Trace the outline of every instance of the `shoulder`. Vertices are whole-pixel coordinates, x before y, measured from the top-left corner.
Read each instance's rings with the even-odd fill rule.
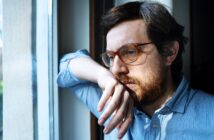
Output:
[[[201,131],[206,130],[206,132],[210,132],[210,129],[214,130],[214,120],[213,122],[214,114],[214,95],[204,92],[204,91],[192,89],[190,93],[192,96],[190,99],[188,105],[187,103],[186,114],[188,115],[188,119],[194,126],[197,126]],[[194,120],[192,121],[189,120]]]
[[[192,89],[191,92],[192,95],[193,93],[193,101],[207,104],[210,103],[214,104],[214,94],[208,93],[201,90]]]
[[[189,106],[195,110],[196,112],[205,114],[209,113],[213,115],[214,118],[214,95],[200,90],[192,89],[190,91],[190,96],[191,98],[189,99],[189,103],[188,107]]]

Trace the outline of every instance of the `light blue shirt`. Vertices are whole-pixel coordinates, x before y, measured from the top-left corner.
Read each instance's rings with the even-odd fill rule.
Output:
[[[182,81],[177,88],[173,97],[165,104],[153,114],[152,118],[150,118],[143,112],[135,108],[133,109],[134,115],[133,121],[124,137],[121,139],[126,140],[214,140],[214,96],[199,90],[191,89],[188,84],[187,80],[183,77]],[[69,88],[71,93],[76,95],[90,110],[98,118],[102,114],[97,111],[97,105],[101,96],[102,91],[97,84],[86,81],[81,80],[76,77],[69,68],[68,65],[69,60],[73,59],[77,57],[89,57],[87,50],[80,50],[76,52],[68,54],[63,57],[60,62],[60,70],[57,81],[60,87]],[[105,140],[117,140],[117,129],[114,129],[111,133],[105,136]],[[85,69],[91,69],[86,67]]]

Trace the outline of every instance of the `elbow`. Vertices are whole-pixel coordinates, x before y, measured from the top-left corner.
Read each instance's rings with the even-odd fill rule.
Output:
[[[66,85],[63,79],[64,79],[64,75],[63,77],[62,73],[59,73],[57,77],[57,83],[59,87],[64,88],[66,87]]]

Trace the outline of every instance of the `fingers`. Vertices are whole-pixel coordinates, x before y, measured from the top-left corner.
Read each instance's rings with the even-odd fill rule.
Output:
[[[99,112],[102,111],[105,105],[110,97],[110,95],[111,97],[114,91],[115,85],[118,83],[115,81],[116,82],[111,84],[105,88],[101,98],[98,104],[98,109],[97,109]]]
[[[110,121],[105,128],[104,131],[106,134],[110,132],[116,127],[118,128],[118,137],[119,139],[123,137],[127,131],[128,128],[132,121],[133,116],[132,111],[133,105],[134,107],[134,102],[132,98],[129,94],[129,93],[122,84],[119,84],[117,83],[113,86],[106,86],[106,88],[105,88],[102,96],[98,104],[98,111],[101,111],[107,103],[108,101],[108,104],[105,110],[102,114],[98,121],[99,125],[103,125],[106,120],[111,117]]]
[[[100,113],[103,109],[106,103],[112,94],[112,92],[113,92],[111,88],[106,88],[103,93],[101,98],[98,104],[98,110]]]
[[[129,97],[129,93],[126,91],[125,90],[123,97],[123,99],[117,111],[114,116],[113,116],[111,120],[105,128],[104,131],[104,133],[108,133],[114,129],[118,124],[120,124],[124,117],[125,118],[127,115],[128,108],[129,102],[128,104]]]
[[[124,119],[123,123],[119,126],[118,131],[118,139],[120,139],[124,136],[127,131],[129,126],[131,123],[133,119],[133,114],[132,109],[134,105],[133,100],[130,100],[128,108],[128,113],[126,118]]]
[[[111,100],[108,105],[106,109],[101,116],[98,122],[101,126],[104,122],[105,122],[107,118],[109,118],[112,113],[117,109],[120,104],[122,98],[121,97],[123,96],[123,92],[124,88],[123,85],[120,84],[116,86],[115,89],[114,94],[112,96]]]

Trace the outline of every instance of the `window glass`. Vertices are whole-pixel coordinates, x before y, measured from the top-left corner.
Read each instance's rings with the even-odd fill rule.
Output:
[[[2,0],[0,0],[0,140],[2,140],[3,128],[3,122],[2,124],[3,120],[3,110],[2,112],[3,108],[3,95],[2,97],[3,93],[3,85],[2,70],[2,45],[3,47],[2,38]]]

